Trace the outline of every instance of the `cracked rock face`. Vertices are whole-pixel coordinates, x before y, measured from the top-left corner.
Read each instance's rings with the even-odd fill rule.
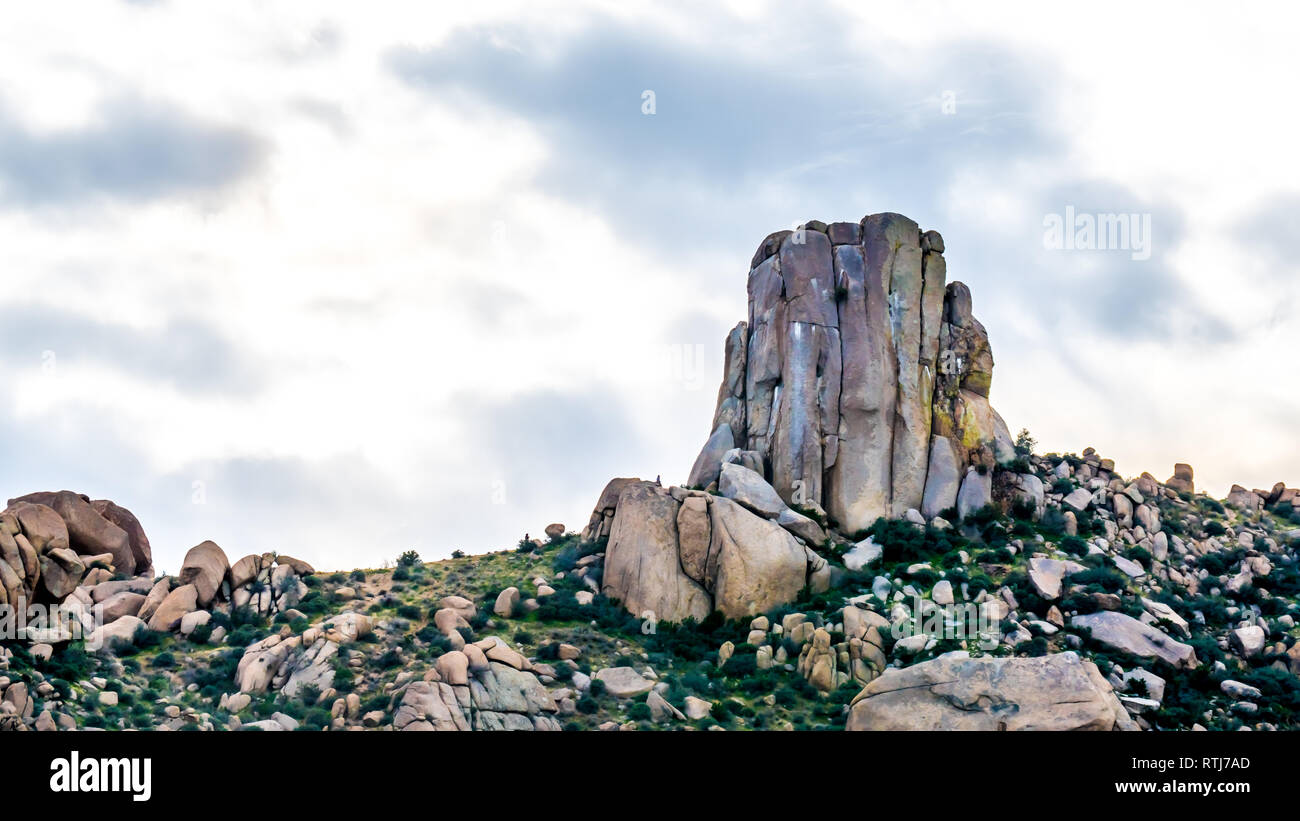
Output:
[[[852,702],[846,730],[1095,730],[1136,729],[1108,683],[1094,665],[1071,651],[1037,658],[971,658],[962,653],[953,653],[905,668],[890,668],[864,688]]]
[[[90,587],[109,580],[115,574],[152,576],[151,548],[141,526],[130,511],[106,500],[91,501],[88,497],[68,491],[34,493],[9,500],[9,505],[0,514],[0,604],[18,605],[19,599],[63,601],[79,586]]]
[[[930,516],[955,505],[970,465],[989,466],[1012,455],[1009,431],[989,403],[993,361],[986,331],[972,314],[970,290],[960,282],[947,283],[942,237],[897,214],[875,214],[860,221],[772,234],[759,246],[748,279],[748,317],[727,335],[723,378],[709,439],[691,471],[691,485],[705,487],[718,476],[727,448],[755,454],[765,477],[790,506],[825,510],[841,531],[850,533],[870,526],[878,516],[901,516],[908,508],[925,509]]]
[[[954,507],[967,514],[992,501],[989,467],[1015,457],[1010,434],[988,401],[993,361],[986,331],[972,314],[970,291],[961,282],[947,283],[942,238],[899,214],[875,214],[855,223],[815,224],[767,236],[753,258],[747,282],[748,316],[727,334],[723,377],[708,438],[691,469],[687,489],[630,479],[613,479],[605,488],[582,535],[587,541],[609,538],[601,590],[638,616],[676,622],[720,611],[729,618],[745,618],[794,600],[806,586],[818,593],[833,583],[831,567],[813,551],[827,540],[826,524],[846,535],[869,527],[879,517],[900,517],[913,508],[932,518]]]
[[[559,731],[561,727],[556,717],[559,707],[532,671],[518,668],[510,664],[492,661],[477,669],[467,665],[467,672],[452,680],[438,671],[429,671],[423,680],[413,681],[392,697],[396,708],[393,727],[400,731],[466,731],[517,730]]]

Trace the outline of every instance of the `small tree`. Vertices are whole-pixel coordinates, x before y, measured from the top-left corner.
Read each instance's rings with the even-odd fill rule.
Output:
[[[1033,438],[1027,428],[1022,428],[1017,435],[1014,446],[1017,454],[1022,457],[1028,457],[1032,454],[1037,444],[1036,440]]]

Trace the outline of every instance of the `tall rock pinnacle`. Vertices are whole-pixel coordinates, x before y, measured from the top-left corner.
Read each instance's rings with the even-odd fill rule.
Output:
[[[606,541],[601,592],[642,619],[672,621],[701,620],[714,610],[731,619],[751,617],[793,600],[806,588],[816,595],[829,589],[839,571],[817,552],[833,540],[870,527],[878,517],[900,517],[915,509],[929,519],[954,506],[962,517],[992,502],[992,466],[1015,458],[1008,430],[987,401],[993,363],[986,332],[972,315],[969,290],[959,282],[947,283],[942,237],[897,214],[877,214],[856,223],[813,223],[767,236],[753,258],[748,278],[748,316],[726,336],[724,372],[710,434],[693,466],[686,487],[667,487],[633,478],[615,478],[605,487],[582,534],[586,542]]]
[[[993,359],[984,327],[972,316],[970,291],[960,282],[947,283],[943,240],[936,231],[922,232],[914,221],[896,213],[870,215],[858,223],[807,223],[798,230],[773,233],[760,244],[748,277],[748,317],[727,334],[723,377],[710,436],[692,470],[688,485],[706,487],[717,479],[728,452],[760,471],[790,506],[824,510],[843,533],[868,527],[878,516],[899,516],[912,507],[931,517],[967,498],[972,505],[989,497],[984,469],[1013,455],[1009,431],[989,403]]]

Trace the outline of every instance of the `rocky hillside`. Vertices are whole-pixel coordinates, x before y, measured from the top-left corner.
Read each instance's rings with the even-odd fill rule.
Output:
[[[32,605],[49,620],[0,623],[0,729],[320,730],[873,729],[1300,729],[1300,490],[1234,488],[1224,501],[1197,492],[1192,467],[1180,463],[1163,483],[1147,473],[1127,478],[1098,453],[1038,454],[1027,430],[1014,439],[990,403],[993,356],[964,284],[946,281],[943,238],[894,213],[851,223],[814,223],[764,239],[750,267],[748,316],[726,338],[724,377],[711,430],[684,488],[622,477],[608,482],[580,534],[558,524],[501,552],[426,563],[409,551],[382,568],[323,573],[288,555],[231,555],[210,541],[190,549],[177,576],[155,577],[145,528],[126,508],[65,491],[14,498],[0,515],[0,605]]]

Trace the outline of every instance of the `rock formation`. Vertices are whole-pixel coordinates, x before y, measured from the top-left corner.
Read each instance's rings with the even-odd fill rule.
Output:
[[[806,585],[825,589],[833,572],[816,552],[828,538],[827,526],[846,535],[869,527],[878,517],[896,517],[914,509],[930,519],[953,507],[965,515],[993,502],[990,468],[1015,457],[1009,431],[989,402],[993,361],[986,331],[972,314],[970,291],[960,282],[947,283],[943,238],[898,214],[875,214],[857,223],[811,223],[767,236],[755,254],[748,277],[748,316],[725,339],[724,375],[709,436],[690,471],[687,490],[627,479],[613,479],[605,488],[582,535],[588,541],[610,538],[602,590],[634,612],[672,621],[702,617],[716,609],[733,618],[750,616],[795,598]],[[1041,483],[1024,491],[1042,496]]]
[[[986,331],[972,313],[970,291],[960,282],[947,283],[943,240],[936,231],[921,232],[915,222],[896,214],[875,214],[857,223],[809,223],[798,230],[770,234],[755,253],[748,279],[749,316],[727,335],[723,377],[710,436],[691,472],[690,486],[706,487],[718,476],[725,453],[734,447],[746,452],[783,499],[793,507],[823,510],[841,531],[849,533],[868,527],[879,516],[900,516],[910,508],[932,516],[956,505],[970,468],[1013,457],[1009,431],[989,403],[993,361]],[[973,495],[988,501],[983,489]]]
[[[95,501],[70,491],[35,493],[9,500],[8,506],[0,515],[0,604],[17,604],[18,600],[54,602],[62,601],[80,586],[89,587],[107,581],[116,574],[126,576],[151,576],[152,562],[150,545],[138,521],[130,511],[106,500]]]
[[[454,650],[440,657],[436,668],[425,673],[423,678],[409,683],[393,696],[394,713],[393,728],[400,731],[466,731],[519,730],[557,731],[562,728],[556,718],[559,708],[552,694],[541,684],[531,662],[514,651],[496,657],[492,651],[505,644],[495,637],[470,646],[481,652],[468,654]]]
[[[1070,652],[1039,658],[971,658],[961,651],[901,669],[892,668],[866,686],[851,704],[847,730],[1094,730],[1137,729],[1131,718],[1095,665]]]
[[[732,499],[681,488],[666,489],[650,482],[615,480],[622,489],[617,498],[605,557],[602,590],[639,617],[674,622],[703,619],[716,609],[732,619],[752,616],[795,598],[810,581],[809,574],[826,564],[797,540],[783,524],[757,515]],[[600,509],[593,514],[593,520],[605,515]]]

